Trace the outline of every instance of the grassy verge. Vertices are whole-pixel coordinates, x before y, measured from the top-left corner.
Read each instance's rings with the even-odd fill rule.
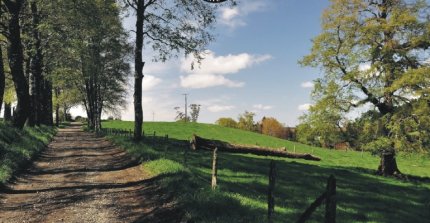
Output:
[[[429,178],[430,161],[427,155],[403,155],[399,157],[399,167],[403,172],[424,178],[420,181],[403,182],[396,179],[379,177],[373,174],[379,160],[367,153],[334,151],[320,148],[315,148],[253,133],[211,125],[174,123],[145,123],[145,131],[149,133],[156,131],[157,135],[169,134],[169,142],[152,141],[148,140],[138,143],[123,137],[110,137],[144,162],[143,167],[153,175],[162,177],[161,185],[175,194],[186,212],[189,219],[195,222],[266,222],[266,217],[268,176],[270,159],[276,159],[278,168],[278,176],[275,193],[276,197],[275,222],[294,222],[316,197],[324,191],[327,177],[332,173],[337,177],[338,222],[426,222],[430,217],[430,182]],[[264,146],[280,147],[285,146],[291,150],[295,145],[297,152],[312,152],[322,158],[322,162],[223,153],[219,153],[218,188],[215,192],[210,189],[211,153],[203,151],[192,152],[178,144],[194,133],[209,138],[213,138],[241,144],[258,144]],[[104,127],[126,129],[132,128],[132,122],[104,122]],[[323,222],[323,208],[319,208],[310,222]],[[184,162],[185,150],[187,163]]]
[[[8,181],[15,172],[25,165],[47,145],[55,133],[55,128],[43,126],[39,127],[26,127],[22,130],[16,129],[4,123],[0,123],[0,185]]]

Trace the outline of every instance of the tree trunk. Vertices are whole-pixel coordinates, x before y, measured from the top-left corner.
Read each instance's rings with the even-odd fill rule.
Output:
[[[60,111],[60,107],[58,102],[58,98],[60,94],[60,92],[58,88],[56,88],[55,91],[55,95],[57,99],[57,101],[55,111],[56,115],[54,116],[56,116],[55,121],[56,126],[58,127],[60,123],[60,116],[59,118],[60,114],[59,116]]]
[[[23,61],[24,63],[23,49],[21,39],[21,32],[20,21],[19,21],[24,0],[18,0],[14,2],[10,1],[5,1],[5,4],[10,14],[10,18],[8,23],[9,33],[8,39],[10,43],[8,49],[9,64],[11,71],[13,81],[15,86],[17,98],[18,103],[15,112],[13,119],[13,125],[18,128],[23,128],[29,114],[30,105],[29,104],[29,89],[27,80],[24,73]]]
[[[42,90],[41,94],[41,98],[39,98],[41,107],[40,110],[40,124],[51,126],[53,125],[53,110],[52,89],[52,83],[48,80],[44,79],[43,82]]]
[[[378,175],[389,176],[397,176],[401,175],[401,173],[397,166],[397,163],[395,158],[395,154],[394,150],[390,150],[392,151],[383,151],[381,155],[381,158],[377,173]]]
[[[143,39],[143,32],[144,10],[144,0],[137,0],[137,11],[136,30],[136,34],[135,57],[135,77],[134,75],[135,80],[134,87],[134,103],[135,119],[134,140],[140,140],[142,136],[143,115],[142,104],[142,88],[143,72],[144,62],[142,61]]]
[[[2,48],[0,45],[0,110],[1,112],[4,97],[5,85],[5,73],[4,69],[3,56]]]
[[[12,107],[10,103],[5,103],[4,110],[4,121],[11,122],[13,117],[12,116]]]
[[[42,74],[43,72],[43,55],[41,43],[40,34],[38,28],[40,23],[39,12],[37,6],[36,1],[31,1],[32,25],[32,35],[34,43],[33,47],[35,51],[34,55],[32,56],[30,68],[34,83],[33,82],[32,91],[33,102],[32,113],[34,117],[35,124],[39,125],[43,123],[43,117],[44,111],[43,107],[46,106],[42,102],[48,103],[48,101],[44,94],[44,78]]]

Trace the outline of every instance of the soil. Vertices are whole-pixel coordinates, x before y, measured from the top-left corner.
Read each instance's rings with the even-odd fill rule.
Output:
[[[148,177],[137,161],[132,159],[123,149],[115,146],[105,138],[97,137],[93,134],[82,131],[80,125],[72,124],[71,126],[60,130],[54,139],[33,163],[0,191],[0,223],[27,222],[74,222],[78,223],[95,222],[181,222],[182,213],[178,209],[173,197],[163,192],[157,184],[157,179]]]

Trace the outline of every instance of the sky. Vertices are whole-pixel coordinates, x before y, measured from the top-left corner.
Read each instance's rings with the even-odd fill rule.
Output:
[[[174,108],[178,106],[184,108],[184,93],[188,94],[188,104],[194,103],[202,105],[198,122],[213,123],[220,117],[231,117],[236,119],[238,115],[246,110],[256,113],[255,120],[259,120],[263,117],[274,117],[287,126],[294,126],[298,124],[298,119],[306,110],[311,102],[310,95],[313,86],[312,81],[322,75],[319,69],[301,67],[298,62],[301,58],[309,53],[312,45],[311,39],[320,33],[320,18],[323,11],[329,4],[328,0],[243,0],[235,7],[221,7],[218,12],[216,28],[214,32],[216,40],[207,47],[206,58],[199,67],[190,70],[192,58],[181,57],[162,63],[151,62],[151,51],[144,50],[146,64],[143,71],[145,76],[143,82],[143,101],[144,121],[174,121],[176,114]],[[121,110],[121,120],[133,120],[134,116],[133,109],[132,82],[130,82],[127,107]],[[134,19],[130,17],[123,20],[124,27],[129,30],[134,28]],[[72,110],[72,115],[77,115],[83,113],[78,107]]]

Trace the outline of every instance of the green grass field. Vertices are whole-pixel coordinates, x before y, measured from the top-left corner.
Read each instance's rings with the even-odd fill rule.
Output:
[[[44,148],[56,132],[54,128],[41,126],[42,127],[26,127],[22,130],[16,129],[4,123],[0,123],[0,185],[5,183],[13,174],[15,172],[25,165]]]
[[[327,178],[331,173],[337,177],[337,214],[338,222],[427,222],[430,217],[430,156],[422,154],[399,154],[398,159],[398,166],[403,173],[413,176],[410,181],[401,181],[397,179],[380,177],[373,175],[380,159],[367,153],[338,151],[312,147],[254,133],[207,124],[154,122],[144,123],[145,134],[153,135],[154,130],[158,136],[169,135],[169,142],[153,142],[149,138],[138,144],[125,137],[111,136],[114,141],[142,160],[144,169],[154,176],[159,176],[161,185],[176,195],[188,218],[196,222],[266,222],[267,194],[269,163],[271,159],[276,160],[278,169],[275,196],[275,222],[295,222],[312,201],[324,191]],[[192,151],[177,145],[185,140],[189,140],[193,133],[206,138],[211,138],[241,144],[256,144],[261,146],[284,147],[291,151],[311,153],[322,158],[321,162],[240,154],[219,153],[218,188],[215,192],[210,190],[211,164],[211,153],[204,151]],[[110,121],[102,123],[104,128],[132,129],[133,122]],[[324,209],[323,205],[314,214],[311,222],[323,222]],[[187,162],[184,162],[185,153]]]

